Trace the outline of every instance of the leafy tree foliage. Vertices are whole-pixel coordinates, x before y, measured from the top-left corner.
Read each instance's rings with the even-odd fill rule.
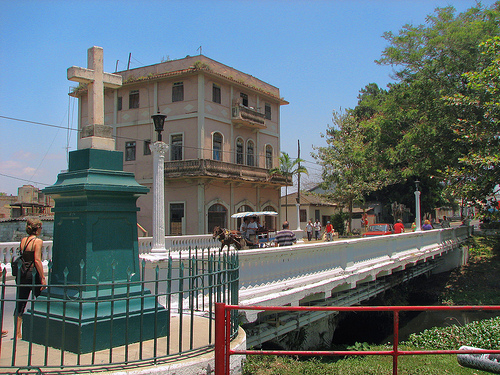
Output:
[[[381,168],[374,154],[371,141],[366,137],[354,116],[348,112],[339,112],[333,111],[333,125],[327,128],[326,137],[327,146],[316,148],[317,153],[313,154],[323,168],[322,176],[323,180],[322,188],[330,192],[326,194],[328,199],[339,203],[348,208],[348,232],[351,232],[352,215],[354,203],[362,200],[365,195],[382,187],[389,183],[390,179],[389,173]]]
[[[496,37],[481,44],[482,53],[488,62],[474,72],[470,72],[463,75],[467,82],[468,94],[459,93],[445,98],[445,102],[451,107],[456,108],[460,114],[452,128],[457,136],[456,142],[466,151],[459,159],[459,166],[449,166],[448,173],[451,183],[447,188],[454,193],[467,198],[471,201],[486,204],[485,198],[492,195],[500,182],[500,105],[499,101],[500,87],[500,38]]]
[[[455,193],[472,197],[471,192],[477,190],[484,194],[492,184],[493,178],[483,187],[480,182],[485,179],[472,177],[471,171],[481,166],[484,174],[492,168],[491,159],[488,170],[485,156],[480,161],[471,154],[471,132],[477,131],[470,128],[468,133],[464,133],[464,125],[485,124],[485,115],[492,116],[492,109],[485,106],[484,100],[473,108],[472,104],[478,100],[478,88],[486,86],[487,77],[484,71],[483,82],[467,73],[491,65],[494,56],[483,53],[480,44],[500,34],[500,2],[486,8],[479,4],[458,15],[453,7],[437,8],[434,13],[428,16],[425,25],[404,25],[398,33],[387,32],[383,36],[389,43],[378,63],[392,65],[396,82],[383,91],[373,82],[360,91],[358,105],[351,112],[366,143],[370,143],[371,157],[375,159],[381,170],[399,184],[385,189],[394,191],[416,179],[426,184],[434,198],[429,201],[429,210],[445,203],[441,192],[449,184],[447,171],[463,171],[462,181],[474,181],[475,185],[468,184],[469,190],[455,189]],[[477,135],[475,145],[491,155],[493,145],[486,142],[477,142]],[[412,208],[412,202],[394,199]],[[468,173],[464,168],[469,164]]]

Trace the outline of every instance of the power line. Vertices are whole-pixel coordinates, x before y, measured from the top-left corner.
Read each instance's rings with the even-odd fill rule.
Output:
[[[18,180],[30,183],[34,183],[35,184],[47,186],[52,185],[53,184],[44,183],[31,180],[21,178],[0,173],[0,177],[1,176]]]
[[[79,132],[82,130],[77,129],[40,122],[33,121],[21,119],[0,115],[0,118],[3,118],[9,120],[28,123],[31,124],[50,127],[52,128],[68,130]],[[141,139],[129,137],[121,136],[114,135],[113,138],[117,139],[121,139],[125,140],[142,142],[147,141],[152,141],[149,139]],[[183,146],[175,146],[177,147],[181,147],[186,150],[188,149],[195,150],[208,151],[210,152],[214,149],[210,148],[205,148],[201,147],[189,146],[181,145]],[[220,150],[217,152],[228,154],[232,154],[236,155],[238,151],[226,151]],[[256,157],[260,157],[265,156],[265,153],[261,152],[254,154]],[[306,163],[317,165],[317,163],[310,161],[304,160],[305,164]],[[291,158],[292,160],[295,158]]]

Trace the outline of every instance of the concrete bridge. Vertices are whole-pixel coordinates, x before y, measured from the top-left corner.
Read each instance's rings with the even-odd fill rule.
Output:
[[[314,304],[346,306],[355,304],[374,296],[398,284],[425,273],[446,271],[464,264],[468,256],[466,241],[473,227],[457,227],[444,229],[376,237],[339,240],[332,242],[300,243],[292,246],[263,248],[239,251],[239,303],[245,305],[258,305],[273,306]],[[150,254],[152,238],[139,238],[139,256],[147,261],[149,270],[158,265],[162,268],[170,256],[174,262],[185,261],[196,254],[194,248],[218,251],[220,244],[209,235],[165,237],[169,254]],[[279,324],[271,323],[267,317],[254,311],[248,311],[243,318],[247,332],[247,346],[254,346],[306,325],[310,325],[327,316],[323,314],[310,314],[301,318],[281,316]],[[18,242],[0,243],[0,262],[8,267],[12,255],[17,253]],[[52,241],[44,241],[43,258],[45,262],[52,258]]]

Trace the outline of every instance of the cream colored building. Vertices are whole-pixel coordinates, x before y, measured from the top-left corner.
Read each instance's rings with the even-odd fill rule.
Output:
[[[117,89],[105,89],[105,124],[112,126],[116,137],[116,149],[124,153],[124,170],[133,172],[138,182],[151,188],[153,176],[152,156],[148,145],[157,139],[151,116],[159,112],[167,116],[162,140],[170,145],[165,164],[165,190],[166,234],[197,234],[210,233],[215,225],[237,230],[238,223],[229,217],[234,213],[241,211],[279,210],[280,188],[287,181],[279,176],[270,176],[267,170],[277,166],[280,149],[280,106],[289,104],[280,97],[279,89],[256,78],[201,55],[115,73],[123,76],[123,86]],[[139,208],[138,223],[151,233],[152,221],[152,191],[138,199]],[[87,90],[81,84],[71,95],[79,98],[79,128],[88,124],[87,113]],[[278,218],[267,218],[266,225],[272,229],[276,228]]]

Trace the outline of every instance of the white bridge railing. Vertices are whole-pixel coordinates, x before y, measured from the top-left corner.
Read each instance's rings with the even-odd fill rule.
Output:
[[[374,263],[391,262],[395,259],[408,258],[410,262],[431,256],[436,256],[458,246],[468,238],[469,232],[469,226],[445,229],[407,233],[403,234],[368,238],[360,238],[330,242],[302,243],[285,247],[275,247],[244,250],[239,250],[240,270],[240,286],[244,289],[338,269],[343,273],[354,272],[357,267],[364,266]],[[166,248],[170,250],[168,256],[187,258],[187,249],[216,249],[220,247],[220,242],[213,239],[211,235],[190,235],[188,236],[166,236]],[[0,244],[0,264],[9,265],[13,256],[17,255],[19,247],[19,242],[5,242]],[[140,237],[138,242],[139,254],[144,255],[149,254],[152,246],[152,237]],[[52,241],[43,241],[42,260],[49,261],[52,257]]]
[[[212,238],[212,235],[208,234],[206,235],[172,236],[166,236],[166,248],[173,254],[195,248],[201,249],[214,248],[220,248],[220,242]],[[12,258],[18,255],[20,243],[18,242],[0,242],[0,263],[5,264],[10,264]],[[152,247],[152,237],[138,237],[138,244],[139,254],[148,254]],[[42,254],[42,260],[45,261],[52,259],[52,251],[53,243],[51,240],[47,241],[43,241]]]
[[[386,265],[388,269],[402,267],[431,259],[458,247],[464,243],[469,236],[469,227],[451,228],[366,238],[359,238],[329,242],[306,243],[298,245],[261,249],[239,250],[240,276],[240,288],[244,289],[267,285],[308,276],[322,275],[328,272],[344,275],[358,272],[359,270],[380,269]]]

